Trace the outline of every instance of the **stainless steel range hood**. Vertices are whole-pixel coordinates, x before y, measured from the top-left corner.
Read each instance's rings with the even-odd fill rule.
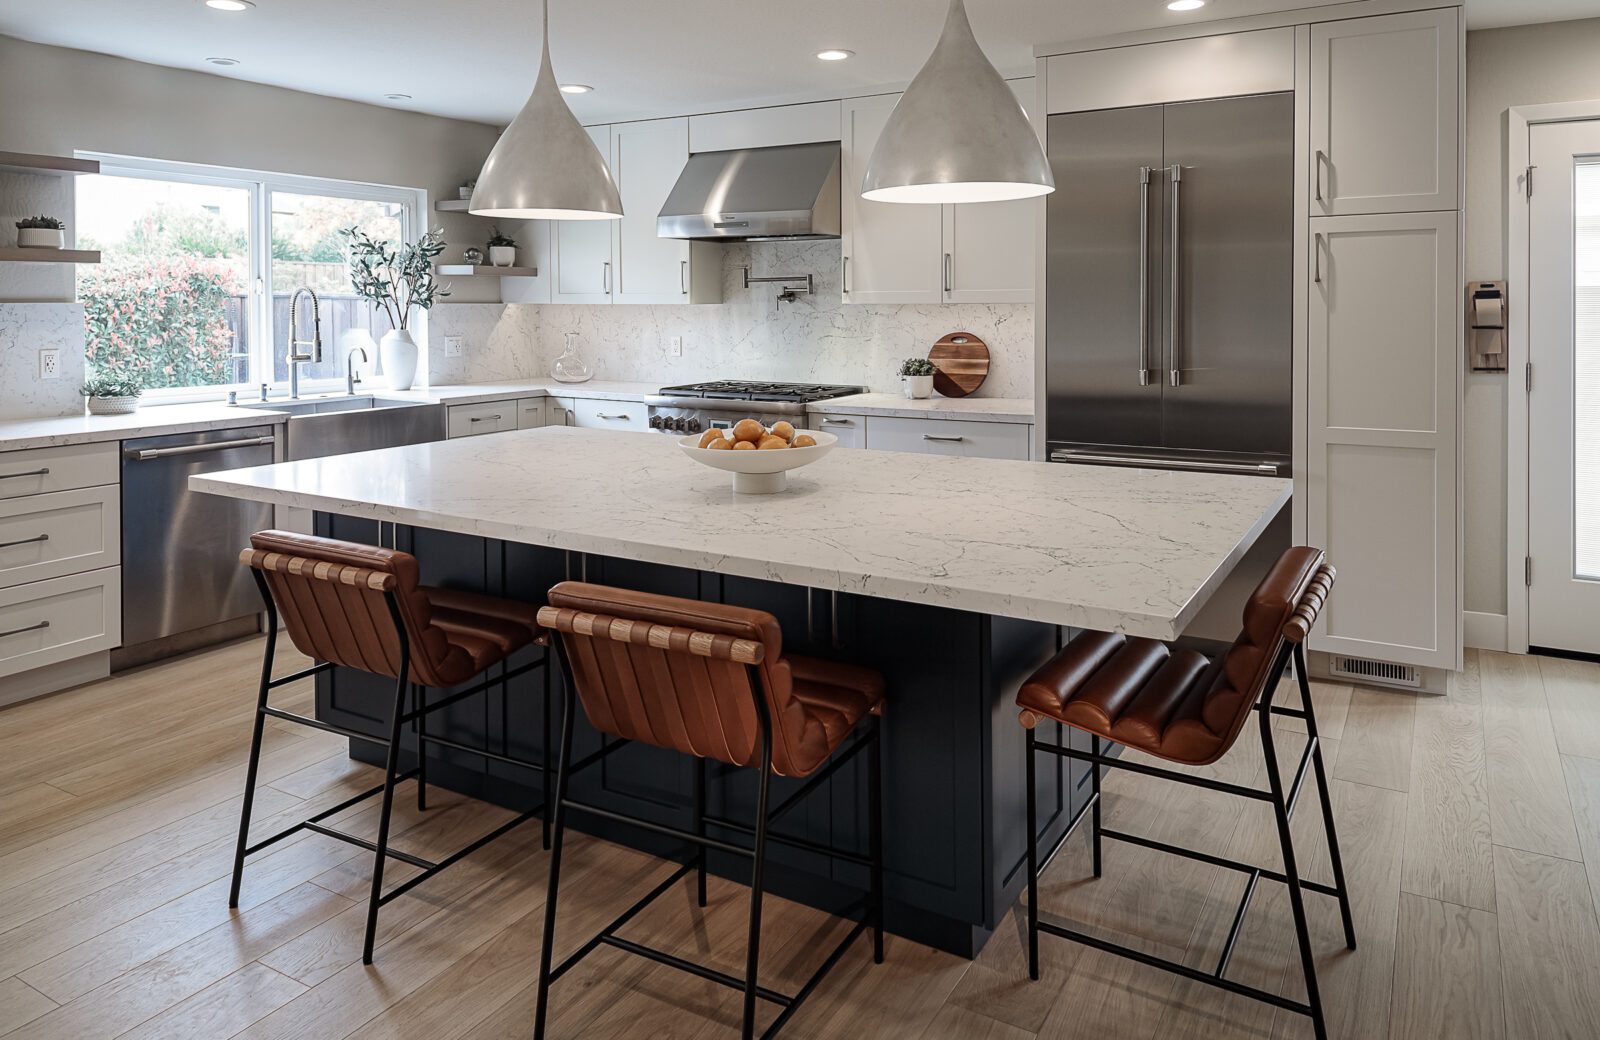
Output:
[[[833,239],[840,237],[840,144],[834,141],[692,154],[658,217],[658,236],[666,238],[724,241],[751,241]]]

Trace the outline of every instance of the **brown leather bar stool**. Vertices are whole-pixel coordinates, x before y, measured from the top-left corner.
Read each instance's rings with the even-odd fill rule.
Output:
[[[1297,547],[1284,552],[1247,602],[1240,637],[1218,659],[1151,640],[1093,631],[1079,634],[1022,686],[1017,699],[1027,736],[1028,900],[1029,976],[1038,980],[1038,933],[1044,931],[1311,1017],[1317,1040],[1325,1040],[1326,1030],[1301,892],[1309,890],[1338,898],[1347,948],[1357,946],[1302,646],[1334,584],[1335,572],[1320,549]],[[1101,840],[1110,838],[1240,871],[1248,877],[1216,969],[1212,973],[1150,955],[1038,918],[1038,878],[1087,813],[1092,818],[1093,874],[1101,875]],[[1123,769],[1272,804],[1284,863],[1280,872],[1101,827],[1100,785],[1102,768]],[[1226,979],[1225,973],[1258,882],[1264,878],[1288,885],[1307,997],[1305,1003]],[[1093,764],[1091,796],[1040,863],[1034,761],[1040,751]],[[1200,766],[1218,761],[1233,746],[1252,710],[1258,712],[1268,791],[1105,756],[1100,742],[1111,741],[1181,765]],[[1309,770],[1314,765],[1335,884],[1329,886],[1300,878],[1289,825]],[[1304,719],[1309,738],[1287,792],[1280,776],[1271,718],[1274,713]],[[1092,736],[1089,753],[1036,739],[1035,726],[1048,718]],[[1272,705],[1279,681],[1292,659],[1303,708]]]
[[[564,678],[565,698],[534,1037],[545,1036],[549,986],[599,945],[610,945],[744,992],[742,1037],[753,1038],[757,997],[783,1008],[762,1037],[775,1036],[860,934],[872,927],[875,962],[882,963],[883,885],[881,758],[878,721],[883,709],[884,681],[877,672],[851,665],[782,654],[782,631],[773,615],[756,610],[567,581],[554,587],[537,620],[555,633]],[[768,840],[799,847],[868,867],[872,887],[866,913],[793,997],[758,985],[763,878]],[[563,840],[569,811],[583,812],[684,840],[698,849],[687,862],[552,970],[552,954]],[[616,931],[691,870],[699,871],[699,905],[706,906],[706,855],[709,848],[749,858],[753,861],[745,975],[743,979],[620,937]],[[569,798],[575,698],[591,724],[604,734],[692,755],[698,760],[693,830],[682,830]],[[768,828],[863,749],[869,761],[869,851],[865,856],[774,833]],[[756,816],[751,824],[706,814],[706,760],[759,770]],[[808,777],[807,783],[769,812],[771,776]],[[752,836],[752,847],[706,836],[707,825]],[[863,722],[871,722],[860,737],[849,738]]]
[[[417,558],[401,551],[279,531],[255,533],[240,561],[251,568],[268,614],[267,636],[229,902],[237,908],[245,858],[303,829],[341,840],[375,853],[362,960],[372,963],[378,908],[538,814],[548,803],[551,781],[548,650],[539,659],[428,704],[426,688],[452,688],[489,670],[530,644],[548,645],[548,635],[537,625],[537,605],[467,592],[419,585]],[[431,743],[542,772],[545,803],[512,819],[436,863],[388,847],[394,786],[415,776],[419,809],[425,808],[427,748]],[[268,716],[387,746],[385,782],[264,839],[247,843],[265,721]],[[535,669],[545,668],[545,761],[538,763],[427,734],[426,715]],[[339,665],[395,679],[394,698],[387,741],[268,705],[270,690],[325,671]],[[325,826],[321,821],[379,793],[383,797],[376,843]],[[320,663],[276,680],[271,677],[280,614],[294,647]],[[421,872],[384,895],[382,888],[385,860],[392,857],[421,868]],[[410,721],[417,739],[417,765],[404,773],[398,769],[402,726]]]

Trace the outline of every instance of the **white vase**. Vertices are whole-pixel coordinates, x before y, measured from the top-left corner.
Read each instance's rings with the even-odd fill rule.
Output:
[[[926,399],[931,396],[933,389],[933,376],[901,376],[904,395],[911,399]]]
[[[390,390],[410,390],[415,378],[418,356],[418,347],[410,332],[405,330],[391,330],[382,337],[379,346],[379,352],[384,377]]]
[[[515,247],[507,246],[488,246],[490,265],[497,267],[510,267],[515,265],[516,253]]]
[[[40,248],[61,249],[65,248],[65,235],[62,229],[36,228],[23,228],[17,230],[17,246],[25,248]]]

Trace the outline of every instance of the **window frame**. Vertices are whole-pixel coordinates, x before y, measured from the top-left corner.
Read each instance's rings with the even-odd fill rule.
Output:
[[[403,239],[409,242],[426,226],[427,191],[420,188],[93,152],[77,151],[76,157],[100,161],[101,175],[245,189],[248,193],[249,233],[247,326],[251,345],[246,364],[248,375],[246,382],[195,387],[177,387],[149,389],[144,396],[152,404],[223,400],[229,392],[237,392],[242,400],[253,400],[261,384],[267,384],[269,393],[287,392],[287,381],[273,380],[275,343],[269,282],[272,262],[272,196],[274,192],[332,197],[398,205]],[[310,378],[301,378],[301,392],[324,393],[341,387],[341,377]],[[426,342],[427,312],[421,309],[412,320],[420,342]]]

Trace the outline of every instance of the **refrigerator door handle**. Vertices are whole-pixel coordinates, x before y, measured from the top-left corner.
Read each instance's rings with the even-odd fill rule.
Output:
[[[1174,162],[1169,169],[1171,184],[1171,203],[1169,261],[1169,381],[1172,388],[1183,385],[1180,363],[1181,339],[1181,197],[1182,165]]]
[[[1149,308],[1149,276],[1150,272],[1149,239],[1149,187],[1154,170],[1148,166],[1140,166],[1139,171],[1140,213],[1139,281],[1138,305],[1139,309],[1139,339],[1138,386],[1150,386],[1150,362],[1149,347],[1150,331]]]
[[[1049,452],[1050,461],[1060,463],[1075,463],[1230,474],[1276,476],[1282,473],[1281,465],[1270,462],[1245,463],[1153,456],[1126,455],[1105,452],[1070,449],[1054,449]]]

